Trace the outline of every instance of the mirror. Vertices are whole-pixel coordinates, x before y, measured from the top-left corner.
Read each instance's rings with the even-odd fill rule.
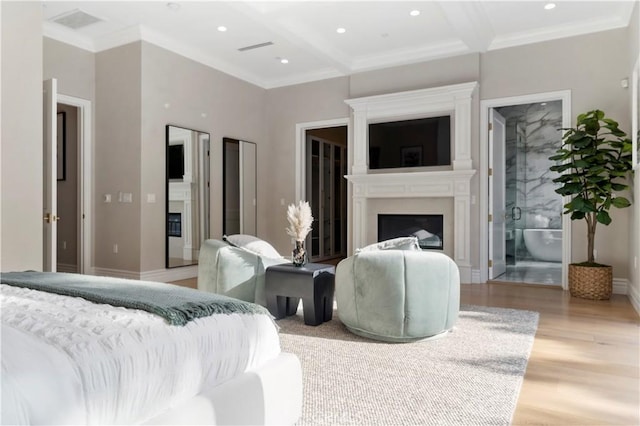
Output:
[[[209,235],[209,178],[210,174],[209,155],[210,138],[208,133],[202,132],[170,125],[166,125],[166,268],[172,268],[197,264],[200,245]]]
[[[223,201],[224,205],[223,212],[223,231],[224,235],[242,234],[256,235],[257,230],[256,197],[256,185],[257,149],[255,143],[229,138],[223,138]]]

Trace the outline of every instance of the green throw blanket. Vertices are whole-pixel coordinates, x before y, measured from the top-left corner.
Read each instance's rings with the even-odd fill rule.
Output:
[[[269,314],[265,307],[221,295],[203,292],[189,288],[169,284],[65,273],[29,272],[0,273],[0,283],[67,296],[80,297],[92,302],[127,308],[143,310],[163,317],[172,325],[184,325],[191,320],[216,314],[240,313],[245,314]]]

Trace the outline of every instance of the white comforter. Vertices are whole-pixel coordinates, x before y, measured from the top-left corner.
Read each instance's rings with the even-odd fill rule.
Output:
[[[167,325],[163,319],[147,312],[91,303],[85,300],[4,285],[0,286],[2,326],[1,332],[2,396],[2,424],[128,424],[142,422],[206,389],[216,385],[276,357],[280,352],[279,339],[273,321],[267,315],[216,315],[191,321],[184,327]]]

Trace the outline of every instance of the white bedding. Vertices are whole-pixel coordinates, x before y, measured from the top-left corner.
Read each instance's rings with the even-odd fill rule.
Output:
[[[185,326],[170,326],[161,318],[147,312],[91,303],[85,300],[4,285],[0,286],[2,326],[1,337],[2,381],[2,424],[127,424],[143,422],[159,413],[239,374],[257,367],[281,354],[276,326],[268,315],[216,315],[191,321]]]

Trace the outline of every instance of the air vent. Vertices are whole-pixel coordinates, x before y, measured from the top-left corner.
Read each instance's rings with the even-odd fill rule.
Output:
[[[103,20],[98,18],[87,13],[79,9],[76,9],[69,12],[64,13],[55,17],[51,18],[50,21],[54,22],[74,30],[80,29]]]
[[[273,42],[264,42],[266,43],[262,43],[244,47],[237,49],[242,52],[246,51],[260,48],[268,46],[273,45]]]

